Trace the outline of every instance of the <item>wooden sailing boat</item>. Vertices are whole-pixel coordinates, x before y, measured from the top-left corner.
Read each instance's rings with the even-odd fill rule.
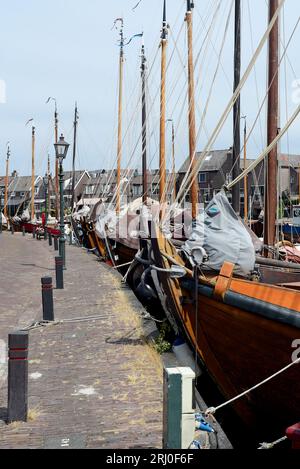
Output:
[[[166,239],[159,227],[151,226],[154,233],[151,241],[152,257],[154,257],[154,269],[165,269],[157,272],[159,296],[164,299],[163,305],[167,313],[175,322],[177,328],[184,334],[219,387],[226,399],[231,399],[269,377],[279,370],[291,364],[292,346],[294,340],[299,336],[300,322],[300,292],[295,290],[295,284],[282,286],[284,276],[288,278],[290,270],[284,271],[283,264],[278,263],[278,270],[273,266],[277,263],[269,259],[258,259],[259,264],[268,264],[269,276],[273,278],[273,283],[260,283],[256,277],[251,280],[239,277],[234,274],[234,265],[226,261],[219,273],[202,274],[177,252],[172,242]],[[265,423],[267,418],[272,418],[278,431],[284,432],[287,426],[295,423],[300,416],[299,398],[300,394],[299,365],[294,365],[278,376],[233,403],[235,409],[243,420],[252,425],[256,425],[259,421]],[[268,142],[273,141],[276,135],[278,123],[278,82],[276,78],[278,74],[278,18],[270,34],[269,61],[269,83],[272,83],[269,98],[269,109]],[[268,218],[265,243],[269,246],[274,245],[275,235],[274,217],[276,213],[276,150],[268,158],[268,195],[266,201]],[[186,275],[181,278],[174,278],[170,273],[173,265],[184,267]],[[271,20],[278,9],[278,0],[270,0],[269,15]],[[188,15],[192,15],[191,5],[188,1]],[[300,281],[300,271],[295,270],[294,274]]]

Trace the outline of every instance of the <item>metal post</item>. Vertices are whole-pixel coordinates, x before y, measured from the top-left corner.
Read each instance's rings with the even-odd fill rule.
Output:
[[[13,223],[11,223],[11,233],[13,236],[15,232]]]
[[[55,234],[54,237],[54,250],[57,251],[59,250],[58,243],[58,238]]]
[[[46,321],[54,321],[54,312],[53,297],[53,293],[52,278],[50,277],[44,277],[41,279],[42,289],[42,294],[43,316],[43,320]]]
[[[65,243],[64,222],[64,191],[63,184],[64,180],[62,163],[60,160],[59,168],[59,172],[60,192],[60,230],[59,251],[60,255],[63,259],[63,264],[65,268],[66,263],[65,256]]]
[[[58,256],[60,257],[55,257],[55,261],[56,277],[56,289],[64,289],[63,270],[63,261],[62,257]]]
[[[9,352],[8,353],[8,423],[20,421],[27,421],[28,403],[28,349],[29,337],[28,332],[14,332],[16,333],[9,334],[8,341]]]
[[[195,433],[195,408],[196,408],[194,395],[195,375],[191,368],[166,368],[164,371],[164,394],[163,417],[163,449],[188,449],[194,439]]]
[[[33,228],[33,232],[32,230],[33,238],[34,240],[36,236],[36,230],[34,226]]]
[[[53,234],[49,233],[48,238],[49,245],[51,248],[52,244],[52,235]]]
[[[24,225],[22,228],[22,234],[24,238],[26,234],[26,233]]]

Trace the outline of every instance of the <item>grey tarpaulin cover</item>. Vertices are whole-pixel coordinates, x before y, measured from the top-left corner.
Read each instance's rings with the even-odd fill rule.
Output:
[[[242,275],[247,275],[254,270],[255,260],[255,250],[250,236],[243,224],[232,208],[224,192],[220,191],[211,201],[205,211],[197,218],[197,222],[188,241],[183,246],[183,250],[198,264],[202,263],[204,249],[208,257],[208,261],[203,265],[214,270],[219,271],[225,261],[235,264],[235,273]]]

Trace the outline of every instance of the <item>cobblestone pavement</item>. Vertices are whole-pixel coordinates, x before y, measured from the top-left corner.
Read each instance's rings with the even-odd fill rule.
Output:
[[[24,238],[19,234],[3,233],[0,237],[0,296],[0,448],[105,448],[109,449],[144,448],[160,448],[162,437],[162,366],[160,358],[146,340],[147,332],[138,313],[143,309],[130,290],[123,286],[117,273],[80,248],[67,246],[67,270],[65,274],[65,291],[54,291],[55,320],[66,320],[98,315],[98,320],[62,323],[30,331],[29,370],[29,419],[27,423],[5,424],[7,400],[7,389],[6,376],[7,364],[2,361],[6,355],[7,334],[26,326],[41,318],[41,276],[56,276],[53,269],[55,253],[46,241],[35,241],[29,234]]]

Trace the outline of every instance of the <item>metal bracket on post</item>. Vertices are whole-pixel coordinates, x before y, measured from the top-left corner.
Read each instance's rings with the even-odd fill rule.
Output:
[[[42,296],[43,316],[43,320],[46,321],[54,321],[54,312],[53,295],[53,291],[52,278],[50,277],[44,277],[41,279],[42,289]]]
[[[8,423],[19,421],[27,421],[28,403],[28,351],[29,337],[28,332],[17,332],[9,334],[8,341],[8,411]]]
[[[163,412],[163,449],[188,449],[194,439],[195,433],[195,413],[196,409],[195,396],[195,374],[191,368],[164,368],[164,389]]]

